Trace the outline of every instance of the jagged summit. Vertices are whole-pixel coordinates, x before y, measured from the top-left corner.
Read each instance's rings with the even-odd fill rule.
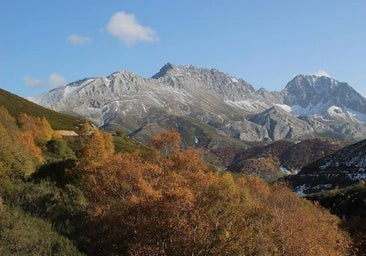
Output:
[[[166,75],[168,71],[175,68],[175,65],[172,64],[168,62],[169,63],[167,63],[159,70],[160,71],[151,77],[154,79],[158,79]]]
[[[343,112],[350,112],[349,114],[356,117],[361,121],[366,121],[364,114],[366,113],[366,99],[364,98],[348,84],[344,82],[340,82],[332,78],[324,76],[304,75],[296,75],[286,86],[282,92],[284,99],[284,104],[291,106],[294,113],[301,115],[313,115],[317,114],[324,117],[328,117],[329,109],[336,107],[342,109]]]
[[[307,85],[311,87],[318,88],[334,87],[341,83],[341,82],[338,81],[330,77],[325,76],[309,75],[302,74],[298,74],[287,84],[285,88],[286,88],[293,85],[294,84],[302,86]],[[306,84],[303,83],[305,82]]]

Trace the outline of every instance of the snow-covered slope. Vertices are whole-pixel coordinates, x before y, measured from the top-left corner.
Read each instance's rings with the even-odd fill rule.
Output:
[[[304,75],[298,75],[286,85],[285,89],[281,92],[284,98],[284,104],[290,106],[293,114],[300,115],[315,115],[320,116],[326,119],[331,119],[340,120],[348,122],[366,122],[366,99],[362,97],[359,93],[346,83],[343,83],[326,76]]]
[[[325,157],[301,169],[301,171],[296,175],[289,177],[289,180],[295,190],[300,194],[306,194],[332,189],[339,187],[344,187],[355,183],[366,178],[366,139],[357,143],[351,145],[340,150],[335,153]]]

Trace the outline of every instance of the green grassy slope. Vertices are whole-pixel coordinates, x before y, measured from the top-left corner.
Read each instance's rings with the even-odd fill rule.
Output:
[[[77,130],[77,126],[81,123],[81,119],[68,115],[56,112],[38,105],[23,98],[6,91],[0,88],[0,106],[4,106],[9,112],[13,117],[17,117],[21,113],[25,113],[32,116],[45,117],[51,125],[54,130]]]

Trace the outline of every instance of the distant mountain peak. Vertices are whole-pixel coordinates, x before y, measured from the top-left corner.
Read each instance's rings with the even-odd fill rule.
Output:
[[[347,84],[338,81],[330,77],[326,76],[307,75],[303,74],[298,74],[287,84],[284,90],[294,90],[296,87],[296,90],[314,90],[319,91],[326,90],[341,86]]]
[[[152,76],[153,79],[158,79],[166,75],[168,71],[173,69],[177,67],[176,66],[169,62],[165,64],[159,71],[159,72]]]
[[[284,99],[283,103],[292,107],[292,113],[299,115],[317,115],[327,119],[329,118],[331,113],[332,119],[337,119],[337,121],[341,116],[343,120],[354,121],[354,117],[360,121],[365,121],[366,105],[366,99],[364,98],[348,84],[344,82],[340,82],[332,78],[326,76],[306,75],[296,75],[286,86],[282,92]]]
[[[334,79],[328,75],[323,74],[323,75],[320,73],[315,73],[313,74],[299,74],[294,77],[293,80],[300,79],[300,80],[303,79],[314,81],[313,82],[317,80],[327,80],[338,81]]]

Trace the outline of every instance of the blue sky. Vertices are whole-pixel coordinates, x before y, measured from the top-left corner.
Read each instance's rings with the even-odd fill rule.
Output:
[[[165,63],[170,62],[176,65],[190,64],[201,67],[214,68],[247,81],[256,88],[263,87],[270,91],[280,90],[297,74],[311,74],[321,70],[338,80],[347,82],[360,92],[366,94],[366,1],[313,0],[303,1],[289,1],[199,0],[172,1],[164,0],[90,0],[86,1],[74,0],[53,1],[45,0],[26,1],[22,0],[1,0],[0,15],[0,87],[21,96],[33,96],[70,82],[87,77],[105,76],[119,70],[128,70],[145,77],[149,77],[156,73]]]

